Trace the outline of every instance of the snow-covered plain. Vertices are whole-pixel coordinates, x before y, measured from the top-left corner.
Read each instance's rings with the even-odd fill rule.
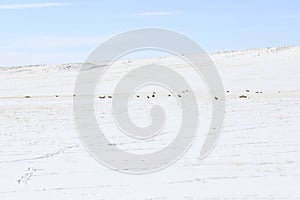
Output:
[[[201,160],[197,157],[200,148],[195,145],[177,162],[171,166],[155,173],[142,175],[132,175],[117,172],[106,167],[94,160],[81,144],[74,121],[73,106],[74,83],[81,65],[77,64],[6,67],[0,67],[0,182],[0,199],[6,200],[15,199],[128,199],[217,199],[222,198],[245,199],[300,199],[300,47],[289,47],[271,48],[224,52],[211,54],[212,59],[218,69],[224,85],[226,98],[226,116],[222,136],[213,152],[206,159]],[[104,127],[112,123],[108,117],[110,110],[100,104],[99,121]],[[176,65],[172,57],[153,59],[147,62],[164,61]],[[111,101],[105,93],[106,98],[96,100],[106,106]],[[118,63],[124,67],[141,61]],[[141,101],[147,101],[146,93],[141,93]],[[157,93],[158,101],[167,101]],[[163,144],[153,142],[154,148]],[[131,148],[130,146],[122,147],[123,143],[119,143],[120,148]],[[240,98],[241,94],[248,97]],[[107,85],[112,80],[107,79]],[[151,150],[151,144],[147,148]]]

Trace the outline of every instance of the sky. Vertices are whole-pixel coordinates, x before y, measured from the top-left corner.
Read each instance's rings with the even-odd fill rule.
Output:
[[[186,35],[198,43],[207,52],[242,49],[300,45],[300,0],[293,0],[262,0],[241,1],[203,0],[134,0],[122,1],[112,0],[104,1],[63,0],[59,1],[27,0],[0,0],[0,66],[7,66],[37,64],[51,64],[83,62],[92,51],[105,40],[120,33],[134,29],[149,27],[153,27],[170,29]]]

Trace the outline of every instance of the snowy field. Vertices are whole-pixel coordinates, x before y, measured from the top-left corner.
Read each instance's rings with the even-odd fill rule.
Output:
[[[221,137],[214,151],[205,160],[198,160],[199,146],[193,145],[181,159],[170,167],[152,174],[134,175],[119,173],[104,166],[94,160],[81,144],[74,121],[73,108],[74,83],[81,65],[77,64],[6,67],[0,67],[0,175],[0,200],[17,199],[94,199],[146,199],[150,200],[177,199],[300,199],[300,47],[281,47],[279,48],[253,49],[249,50],[224,52],[211,54],[212,59],[218,69],[224,85],[226,98],[226,117]],[[113,122],[109,116],[111,112],[109,105],[111,100],[109,93],[99,93],[103,98],[97,98],[99,124],[108,129]],[[133,149],[144,151],[151,151],[161,147],[172,138],[172,130],[169,135],[165,134],[159,142],[153,141],[144,146],[136,146],[129,142],[114,141],[114,145],[129,151]],[[163,91],[157,93],[155,98],[171,107],[175,100],[169,97]],[[172,57],[152,59],[146,62],[167,62],[184,69],[185,66],[178,65]],[[145,91],[140,93],[139,104],[154,100]],[[134,61],[119,63],[122,68],[142,61]],[[143,116],[141,112],[145,106],[141,106],[136,116],[138,119]],[[114,80],[107,78],[107,84]],[[111,75],[111,79],[117,78]]]

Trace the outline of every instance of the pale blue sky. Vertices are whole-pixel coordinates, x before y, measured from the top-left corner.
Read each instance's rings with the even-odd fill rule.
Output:
[[[101,43],[104,39],[116,34],[133,29],[147,27],[155,27],[171,29],[187,35],[197,42],[208,52],[228,50],[291,45],[300,45],[300,1],[296,0],[292,1],[260,0],[242,1],[192,0],[188,1],[178,0],[166,0],[96,1],[71,0],[59,1],[25,0],[21,1],[11,0],[1,0],[0,5],[0,21],[1,27],[0,36],[0,66],[7,65],[35,64],[42,63],[50,64],[76,62],[82,62],[94,48]]]

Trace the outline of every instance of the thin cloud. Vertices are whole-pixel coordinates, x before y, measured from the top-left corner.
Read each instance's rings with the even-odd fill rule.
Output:
[[[156,16],[154,15],[158,16],[161,15],[159,16],[166,15],[172,15],[181,14],[181,11],[177,11],[173,12],[169,11],[161,11],[159,12],[146,12],[138,13],[135,15],[142,16]]]
[[[68,3],[62,3],[50,2],[46,2],[44,3],[34,3],[18,4],[0,4],[0,9],[5,10],[9,10],[24,9],[41,8],[53,7],[57,7],[71,5]]]

